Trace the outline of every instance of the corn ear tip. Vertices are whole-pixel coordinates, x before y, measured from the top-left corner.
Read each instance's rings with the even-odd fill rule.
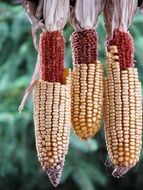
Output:
[[[50,168],[50,167],[46,169],[45,170],[53,186],[56,187],[60,184],[60,182],[63,170],[65,158],[63,156],[62,160],[58,163],[58,168]]]
[[[126,174],[131,168],[132,167],[124,167],[116,166],[113,172],[112,173],[113,177],[118,178],[118,179]]]

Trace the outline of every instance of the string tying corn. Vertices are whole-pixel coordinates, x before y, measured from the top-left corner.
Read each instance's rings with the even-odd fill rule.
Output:
[[[71,40],[72,44],[74,67],[73,73],[72,92],[72,99],[71,103],[72,111],[71,116],[72,125],[76,134],[82,139],[86,140],[87,139],[94,136],[98,132],[100,128],[102,112],[103,88],[103,68],[101,63],[97,60],[98,58],[97,47],[98,39],[96,31],[93,29],[96,24],[97,17],[102,8],[102,3],[104,2],[99,2],[91,0],[90,2],[92,6],[88,7],[88,5],[86,5],[87,1],[82,1],[77,0],[74,12],[71,19],[74,26],[76,30],[72,35]],[[92,15],[92,19],[86,20],[89,15],[89,11]],[[84,18],[80,15],[85,14]],[[88,12],[81,12],[85,10]]]

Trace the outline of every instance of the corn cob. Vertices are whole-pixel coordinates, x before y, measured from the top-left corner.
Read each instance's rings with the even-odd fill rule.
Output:
[[[64,68],[64,51],[65,47],[64,38],[61,32],[67,22],[69,15],[69,1],[65,0],[47,0],[49,1],[42,0],[34,2],[24,0],[23,4],[28,17],[32,25],[32,33],[34,45],[38,53],[37,61],[35,69],[33,74],[32,79],[25,93],[24,97],[18,111],[22,111],[23,108],[35,84],[33,97],[34,109],[35,134],[36,140],[36,146],[37,150],[38,158],[43,168],[47,173],[52,183],[56,187],[59,183],[63,168],[65,157],[67,153],[69,141],[70,129],[70,117],[71,81],[71,72]],[[38,42],[37,33],[38,28],[43,31],[40,37],[40,43]]]
[[[102,65],[97,59],[97,35],[94,29],[90,29],[88,30],[84,30],[80,32],[74,32],[72,35],[72,45],[73,51],[74,69],[73,73],[72,92],[72,99],[71,106],[72,112],[71,117],[72,125],[76,134],[82,139],[86,140],[90,137],[92,137],[99,131],[100,127],[102,112],[103,89],[103,69]]]
[[[129,63],[127,58],[127,64],[122,64],[126,62],[121,61],[121,66],[120,63],[120,55],[117,46],[110,46],[109,53],[107,58],[108,68],[108,76],[104,83],[105,92],[104,95],[104,111],[105,129],[106,143],[109,157],[115,169],[113,172],[113,176],[117,177],[121,177],[123,175],[139,161],[142,143],[142,106],[141,87],[141,83],[139,82],[137,69],[132,67],[128,67]]]
[[[34,91],[34,118],[35,126],[36,146],[39,160],[43,168],[47,173],[52,183],[55,187],[59,184],[62,172],[66,154],[67,154],[69,141],[70,131],[70,111],[71,81],[71,75],[69,71],[64,68],[64,39],[62,35],[59,31],[54,32],[45,32],[41,35],[40,44],[41,68],[40,79],[36,83]]]
[[[91,137],[92,137],[99,131],[102,114],[103,87],[103,68],[101,64],[98,60],[98,53],[97,49],[98,41],[98,37],[95,29],[97,25],[98,17],[100,13],[103,9],[105,5],[105,1],[103,0],[98,1],[92,0],[89,1],[85,0],[79,1],[81,0],[76,0],[75,8],[71,10],[71,22],[75,30],[71,38],[73,54],[73,59],[74,67],[72,87],[72,102],[71,106],[72,110],[72,125],[76,134],[82,139],[86,140]]]

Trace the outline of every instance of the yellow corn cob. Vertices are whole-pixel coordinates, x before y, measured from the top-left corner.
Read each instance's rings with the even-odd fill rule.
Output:
[[[62,84],[58,82],[52,83],[53,82],[48,82],[41,80],[37,81],[35,86],[34,93],[34,116],[35,128],[36,146],[39,160],[43,168],[47,173],[50,179],[54,186],[57,186],[59,183],[64,163],[65,157],[67,153],[69,141],[70,129],[70,80],[70,76],[66,79],[66,84]]]
[[[82,139],[86,139],[93,136],[98,132],[100,128],[102,112],[103,92],[103,69],[102,64],[98,61],[97,63],[89,64],[75,64],[73,75],[72,92],[72,104],[71,102],[72,112],[71,117],[72,125],[74,129],[76,134]]]
[[[138,79],[138,73],[136,68],[129,68],[125,70],[120,70],[119,60],[118,56],[118,52],[116,46],[111,46],[109,55],[107,59],[108,65],[108,76],[104,83],[104,87],[105,91],[104,96],[104,109],[105,129],[106,141],[109,157],[115,169],[113,173],[114,177],[119,177],[126,173],[129,169],[136,165],[139,160],[141,150],[142,142],[142,103],[141,88],[141,84]]]

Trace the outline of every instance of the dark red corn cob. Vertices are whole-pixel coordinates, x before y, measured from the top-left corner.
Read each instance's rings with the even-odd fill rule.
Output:
[[[97,46],[98,40],[96,32],[94,29],[89,29],[77,32],[74,32],[72,35],[72,40],[73,58],[74,64],[88,64],[92,63],[97,60]]]
[[[44,32],[41,36],[40,50],[41,60],[41,79],[45,81],[52,82],[61,82],[62,78],[63,78],[64,66],[64,51],[65,45],[64,38],[61,32],[59,31],[55,31],[53,32]]]
[[[113,38],[109,43],[109,46],[115,45],[117,47],[118,51],[118,53],[120,65],[121,70],[125,70],[130,67],[134,67],[134,49],[133,40],[131,34],[128,32],[120,31],[119,29],[115,29],[114,31]]]

